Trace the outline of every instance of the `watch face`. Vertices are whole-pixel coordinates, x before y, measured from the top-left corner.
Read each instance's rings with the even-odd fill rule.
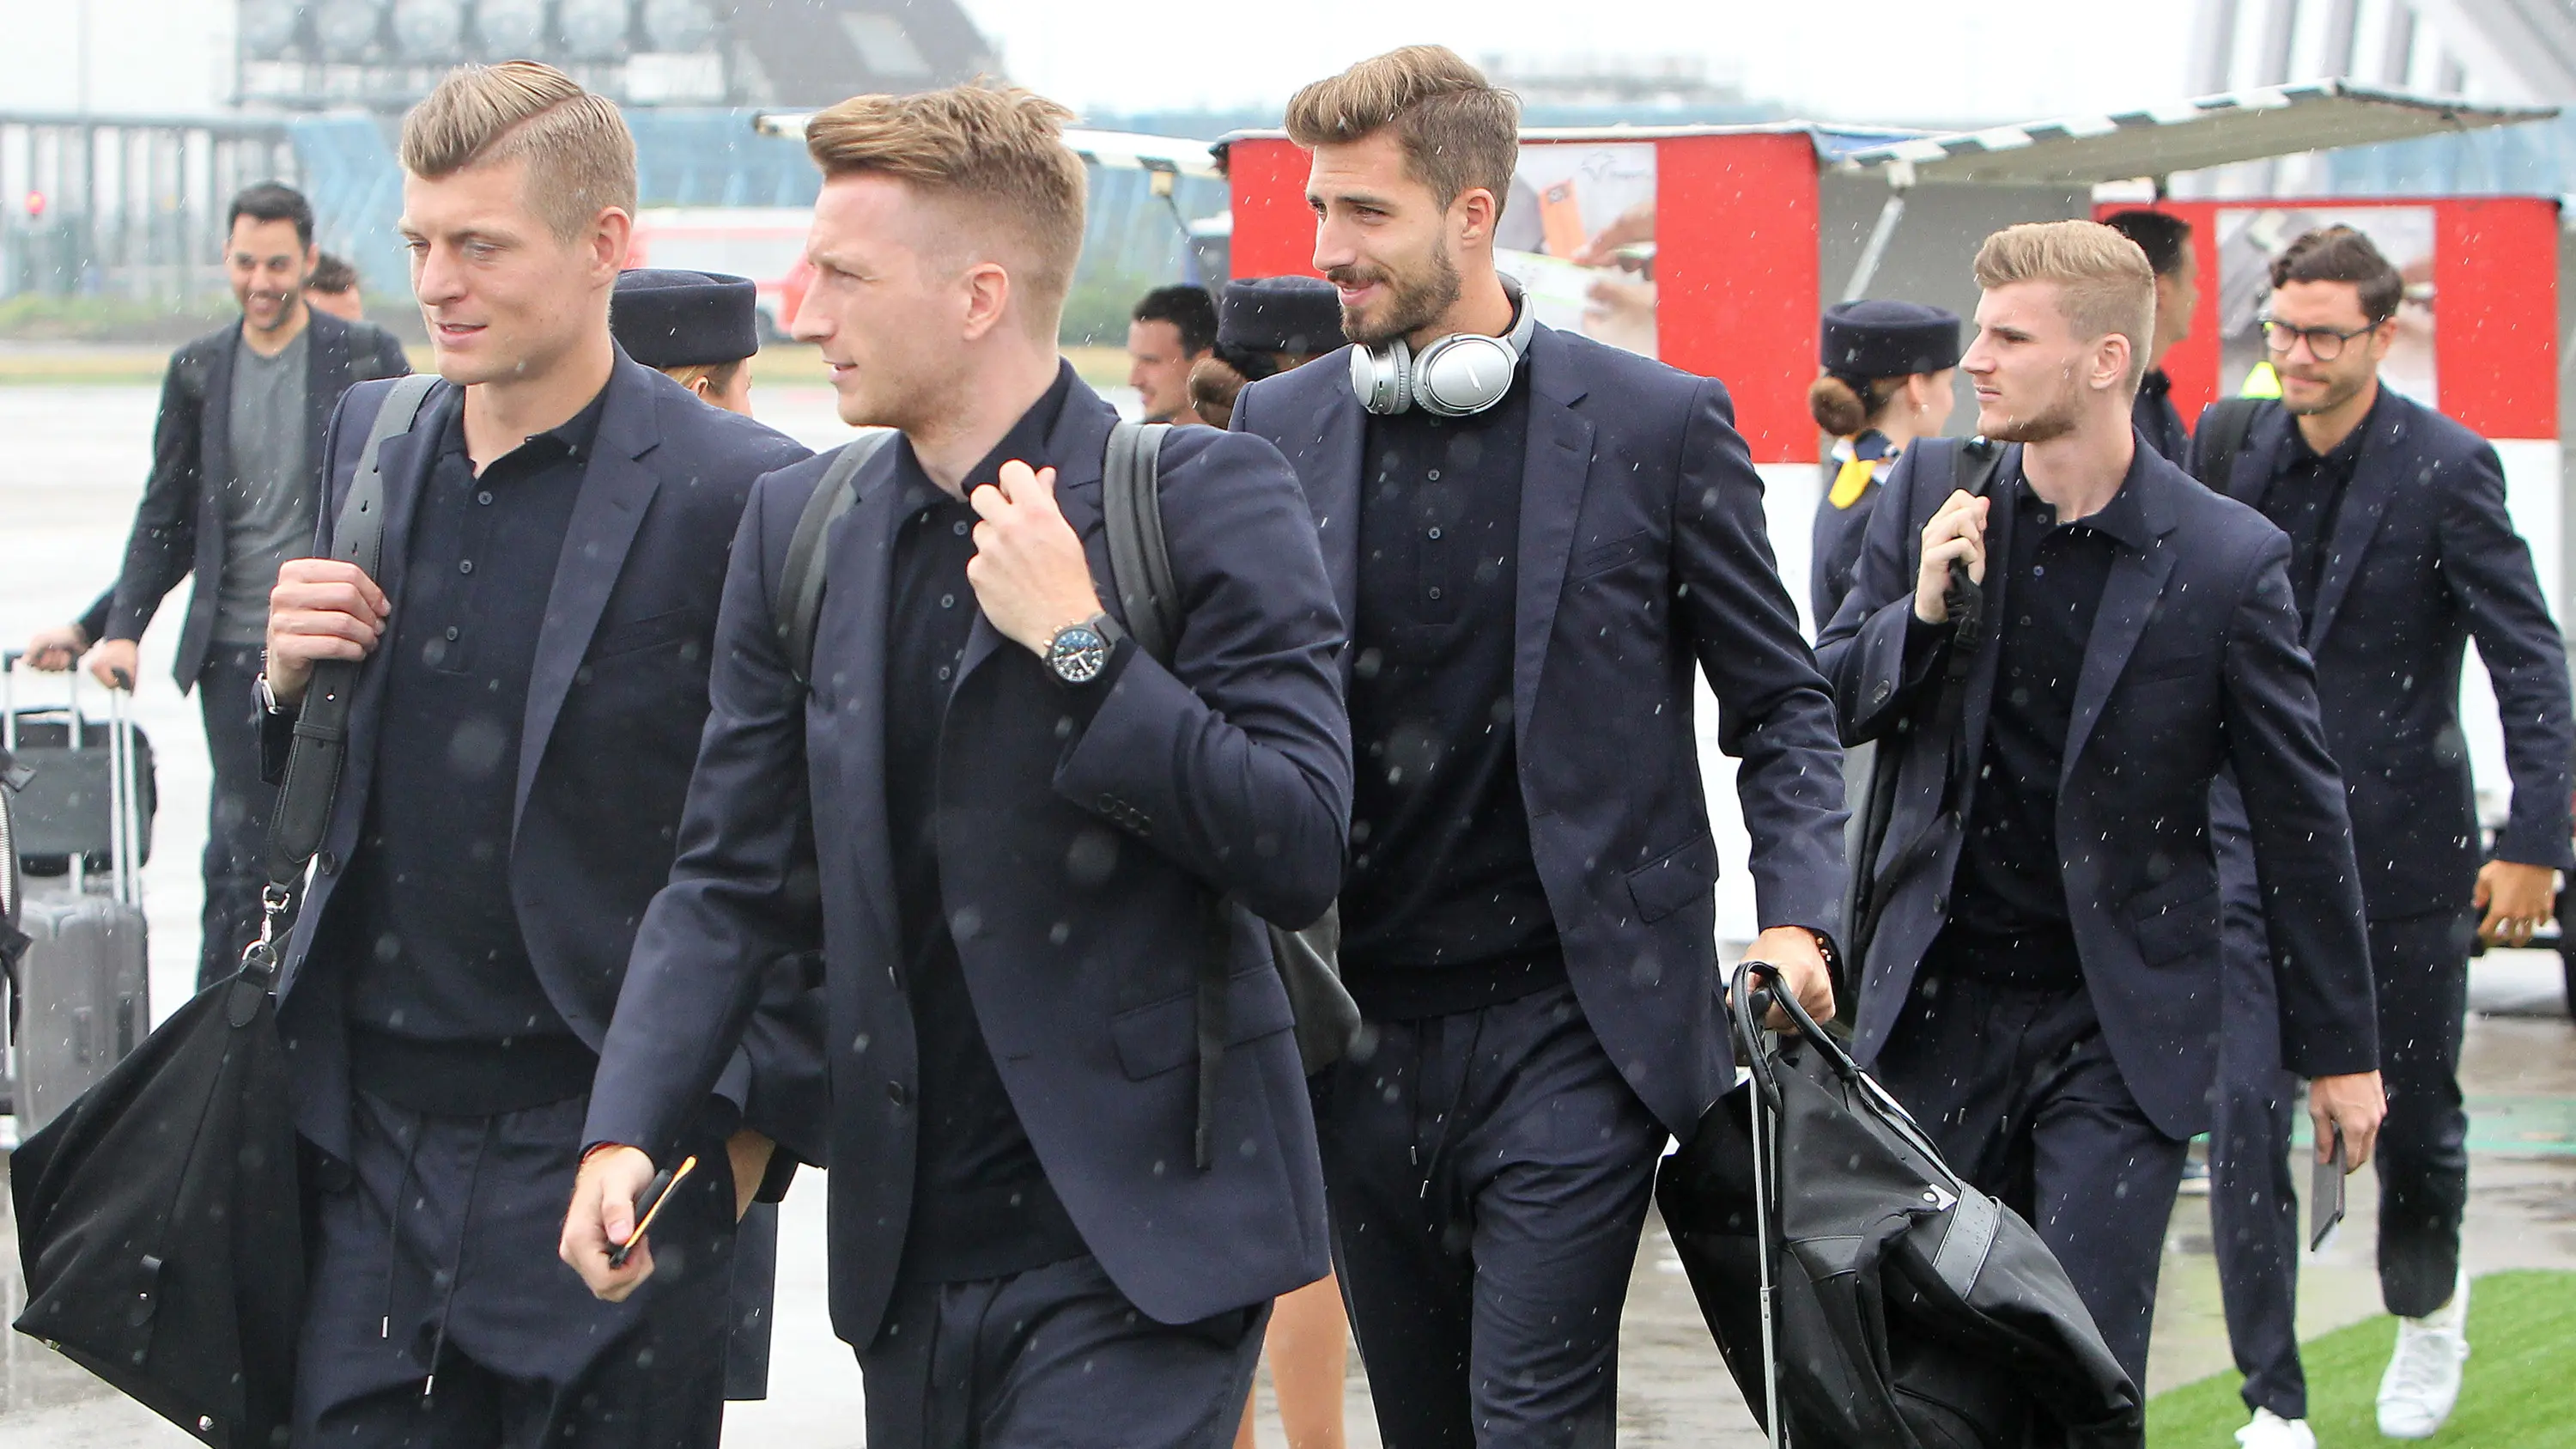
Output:
[[[1058,632],[1050,643],[1047,662],[1061,680],[1071,684],[1087,683],[1097,678],[1107,666],[1110,652],[1109,644],[1098,631],[1087,624],[1071,626]]]

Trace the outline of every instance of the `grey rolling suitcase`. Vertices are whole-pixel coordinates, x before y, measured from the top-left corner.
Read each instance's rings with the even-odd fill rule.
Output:
[[[69,857],[63,877],[23,877],[17,928],[28,939],[10,981],[10,1098],[21,1140],[43,1127],[128,1053],[149,1030],[146,928],[139,877],[145,807],[138,781],[138,747],[124,692],[111,690],[106,730],[68,729],[63,751],[32,750],[18,762],[30,772],[20,800],[42,789],[47,768],[93,777],[103,762],[107,791],[78,791],[83,808],[47,820],[48,845]],[[0,739],[16,754],[19,744],[14,692],[17,657],[0,657]],[[25,854],[35,844],[23,813],[15,848]],[[78,720],[76,673],[71,720]],[[104,752],[104,762],[78,757]]]

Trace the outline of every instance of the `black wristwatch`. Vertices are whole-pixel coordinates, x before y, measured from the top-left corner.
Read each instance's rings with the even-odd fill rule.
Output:
[[[1096,613],[1088,619],[1059,629],[1051,638],[1044,655],[1047,665],[1062,683],[1077,686],[1092,683],[1108,668],[1119,631],[1115,622],[1104,613]]]

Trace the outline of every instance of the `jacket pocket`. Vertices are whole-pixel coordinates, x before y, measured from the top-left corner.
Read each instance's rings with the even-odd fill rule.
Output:
[[[585,659],[593,662],[669,644],[691,637],[697,632],[699,617],[694,610],[678,609],[622,623],[595,635]]]
[[[1626,876],[1629,892],[1644,922],[1658,921],[1695,902],[1708,900],[1718,874],[1714,839],[1705,832]]]
[[[1568,572],[1568,580],[1577,580],[1608,571],[1637,557],[1647,551],[1654,541],[1651,530],[1641,530],[1632,534],[1588,547],[1577,556]]]
[[[2126,911],[2143,964],[2158,965],[2197,953],[2215,956],[2220,942],[2220,891],[2215,881],[2193,874],[2151,889],[2132,898]]]
[[[1185,992],[1119,1013],[1111,1019],[1112,1037],[1123,1069],[1130,1080],[1144,1080],[1195,1061],[1197,1044],[1195,992]],[[1275,968],[1267,964],[1235,973],[1229,980],[1227,1046],[1237,1046],[1293,1027],[1293,1014]]]

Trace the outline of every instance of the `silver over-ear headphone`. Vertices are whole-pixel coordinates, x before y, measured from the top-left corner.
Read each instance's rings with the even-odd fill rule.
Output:
[[[1506,397],[1535,329],[1535,317],[1518,284],[1506,276],[1502,281],[1516,311],[1508,334],[1498,337],[1477,333],[1451,334],[1434,341],[1416,356],[1401,337],[1380,346],[1353,347],[1350,357],[1352,386],[1367,413],[1392,416],[1416,407],[1439,417],[1469,417],[1494,407]]]

